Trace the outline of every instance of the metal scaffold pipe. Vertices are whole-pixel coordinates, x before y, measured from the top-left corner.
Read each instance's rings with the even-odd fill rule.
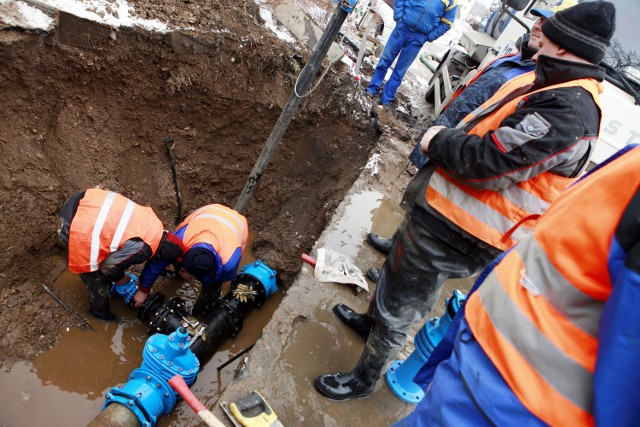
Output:
[[[313,81],[330,46],[341,27],[350,9],[343,4],[338,4],[322,36],[313,51],[309,61],[301,72],[297,84],[294,88],[259,157],[255,164],[242,192],[237,201],[234,208],[238,212],[242,213],[246,207],[253,191],[259,180],[263,174],[300,103],[305,93]]]

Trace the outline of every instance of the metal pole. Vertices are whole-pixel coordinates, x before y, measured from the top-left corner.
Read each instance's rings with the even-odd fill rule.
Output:
[[[48,294],[59,304],[69,312],[77,319],[81,322],[83,326],[89,328],[87,329],[92,329],[91,325],[85,320],[74,310],[53,293],[45,284],[42,284],[43,287],[47,294]]]
[[[271,159],[279,143],[302,99],[296,93],[304,95],[315,77],[330,46],[348,14],[344,9],[338,4],[321,38],[313,51],[309,61],[301,72],[297,85],[292,92],[261,153],[255,164],[242,192],[236,203],[234,209],[240,213],[244,211],[254,189]]]

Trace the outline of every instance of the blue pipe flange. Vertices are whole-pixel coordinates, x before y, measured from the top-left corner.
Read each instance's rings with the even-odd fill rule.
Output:
[[[262,284],[265,290],[267,297],[277,292],[278,288],[276,282],[276,278],[277,272],[269,267],[261,261],[259,260],[247,265],[242,268],[238,276],[247,275],[252,277]]]

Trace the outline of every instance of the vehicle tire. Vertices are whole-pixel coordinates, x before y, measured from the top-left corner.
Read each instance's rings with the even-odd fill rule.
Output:
[[[425,94],[425,100],[428,102],[433,104],[435,101],[435,84],[431,84],[433,85],[430,85]]]

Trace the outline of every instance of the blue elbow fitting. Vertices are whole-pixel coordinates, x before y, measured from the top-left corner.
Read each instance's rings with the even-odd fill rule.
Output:
[[[134,296],[138,290],[138,280],[137,276],[132,273],[128,272],[126,274],[130,277],[130,281],[126,284],[120,285],[114,282],[111,287],[110,292],[111,295],[118,295],[125,300],[125,304],[130,305],[132,300]]]
[[[167,414],[174,408],[178,395],[167,382],[175,375],[181,375],[189,387],[195,382],[197,374],[200,368],[200,362],[189,348],[190,338],[187,328],[180,328],[168,336],[157,334],[148,339],[143,351],[143,360],[141,366],[130,374],[128,382],[121,388],[115,387],[106,394],[106,401],[102,409],[113,403],[118,403],[128,408],[137,418],[142,427],[152,427],[160,417]]]
[[[445,335],[456,314],[467,297],[456,289],[447,301],[445,314],[439,318],[435,317],[426,322],[416,335],[414,340],[415,350],[404,362],[399,360],[394,361],[386,374],[387,383],[396,396],[407,403],[416,404],[424,397],[424,392],[413,380],[418,371],[423,367],[436,347]]]

